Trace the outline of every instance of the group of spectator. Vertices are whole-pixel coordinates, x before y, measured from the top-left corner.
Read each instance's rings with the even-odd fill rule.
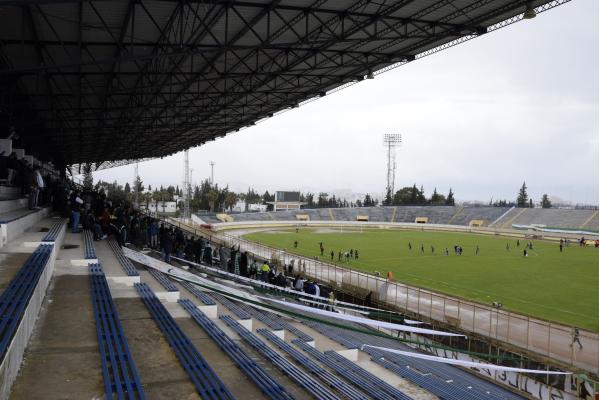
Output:
[[[301,272],[294,276],[295,259],[286,264],[280,265],[276,262],[261,262],[247,253],[240,251],[240,247],[211,244],[210,238],[190,235],[183,230],[140,212],[127,204],[114,204],[108,200],[102,191],[87,191],[71,190],[68,201],[71,209],[71,220],[70,224],[72,232],[78,232],[80,220],[83,228],[92,232],[94,240],[102,240],[112,234],[121,246],[132,244],[139,248],[150,248],[161,252],[163,261],[171,264],[173,256],[180,259],[216,267],[231,273],[286,288],[290,288],[327,299],[333,294],[331,289],[314,281],[302,278],[301,274],[307,266],[298,260],[297,269]]]
[[[58,180],[45,170],[28,162],[26,158],[18,158],[14,151],[8,156],[4,151],[0,151],[0,181],[3,185],[20,188],[20,197],[28,196],[28,208],[32,210],[51,202],[54,195]]]

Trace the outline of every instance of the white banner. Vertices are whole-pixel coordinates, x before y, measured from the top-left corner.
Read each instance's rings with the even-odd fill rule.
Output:
[[[467,361],[435,356],[412,352],[404,351],[382,347],[363,344],[361,351],[364,347],[368,347],[392,353],[410,357],[422,359],[430,361],[439,362],[453,365],[457,365],[470,368],[474,367],[477,368],[485,368],[485,369],[511,372],[519,372],[537,374],[566,375],[573,374],[569,372],[524,369],[520,368],[508,367],[491,364]]]
[[[243,291],[202,278],[195,274],[188,272],[142,253],[123,247],[123,252],[125,256],[137,262],[160,271],[175,278],[218,290],[240,297],[261,303],[261,299],[283,304],[290,307],[302,309],[308,312],[320,314],[350,321],[372,326],[381,327],[409,332],[427,334],[446,336],[465,336],[462,335],[432,330],[420,328],[415,328],[403,325],[395,324],[358,317],[350,315],[316,309],[312,307],[303,306],[268,298],[252,295]]]
[[[395,330],[420,334],[425,334],[442,336],[467,337],[464,335],[414,327],[369,319],[345,314],[341,314],[329,311],[314,308],[288,302],[259,296],[259,298],[265,301],[273,302],[284,305],[288,307],[314,314],[336,319],[377,327],[385,328]]]
[[[233,274],[223,270],[190,261],[173,256],[170,257],[172,259],[194,266],[210,271],[229,278],[238,280],[253,285],[258,285],[264,288],[269,288],[278,291],[287,293],[295,296],[309,298],[315,300],[320,300],[320,304],[328,304],[328,299],[307,293],[267,283],[239,275]],[[335,300],[334,305],[335,307],[344,306],[351,308],[355,308],[363,310],[370,310],[385,313],[398,314],[398,313],[372,307],[364,306],[337,300]],[[411,320],[405,320],[405,323],[414,325],[423,324],[423,322]],[[158,253],[155,249],[154,251]]]
[[[191,283],[215,289],[241,297],[260,302],[256,297],[240,290],[205,279],[204,279],[197,275],[183,270],[183,269],[176,267],[162,261],[125,247],[122,247],[125,256],[137,262],[160,271],[177,279],[183,280]]]

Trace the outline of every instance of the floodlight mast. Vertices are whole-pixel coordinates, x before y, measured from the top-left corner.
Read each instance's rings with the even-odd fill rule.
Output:
[[[191,186],[190,178],[189,157],[189,150],[185,150],[184,155],[184,189],[183,187],[184,193],[184,211],[183,216],[184,220],[188,221],[191,217],[190,208]]]
[[[134,166],[134,184],[133,182],[134,188],[134,205],[139,208],[139,189],[140,189],[138,184],[139,176],[139,164],[137,161]]]
[[[214,169],[215,163],[214,161],[210,161],[209,164],[211,168],[211,177],[210,181],[211,185],[214,184]]]
[[[388,192],[392,197],[394,194],[396,164],[395,160],[396,156],[395,148],[401,146],[402,139],[401,134],[383,134],[383,140],[384,144],[387,148],[387,177],[386,196]]]

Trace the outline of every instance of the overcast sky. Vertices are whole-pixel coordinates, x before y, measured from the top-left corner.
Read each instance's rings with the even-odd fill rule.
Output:
[[[435,187],[445,195],[451,186],[458,200],[515,199],[520,185],[525,181],[534,200],[538,202],[544,192],[568,201],[598,204],[598,0],[574,0],[527,21],[523,21],[398,68],[243,130],[190,151],[190,163],[195,184],[210,175],[209,161],[215,161],[215,181],[236,191],[246,191],[249,186],[259,190],[348,191],[381,195],[386,186],[386,160],[382,137],[384,133],[401,133],[403,142],[397,153],[396,189],[416,183],[423,186],[428,196]],[[181,185],[183,178],[183,152],[167,158],[140,163],[140,176],[146,185]],[[96,179],[124,182],[133,180],[132,165],[94,173]]]

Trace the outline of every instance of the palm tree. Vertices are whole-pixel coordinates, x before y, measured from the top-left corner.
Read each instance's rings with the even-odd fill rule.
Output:
[[[224,200],[226,208],[230,210],[230,211],[237,202],[238,200],[238,196],[233,192],[227,192],[225,196],[225,200]]]
[[[218,198],[218,193],[213,189],[212,189],[206,194],[209,205],[211,213],[212,211],[213,213],[214,209],[215,202]]]

